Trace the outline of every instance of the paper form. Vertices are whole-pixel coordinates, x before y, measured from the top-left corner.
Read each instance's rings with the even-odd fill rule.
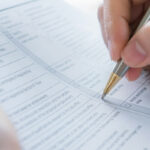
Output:
[[[2,0],[0,0],[0,9],[3,10],[9,9],[9,8],[21,5],[22,4],[24,4],[30,2],[30,0],[14,0],[16,1],[9,0],[5,0],[5,2]]]
[[[99,26],[88,22],[83,16],[71,9],[62,1],[37,0],[29,4],[25,4],[12,8],[0,12],[0,31],[1,29],[0,39],[0,103],[7,113],[17,130],[21,144],[24,150],[92,150],[127,150],[132,149],[141,150],[146,150],[150,149],[149,137],[150,133],[149,127],[150,121],[149,117],[143,116],[138,114],[125,112],[109,106],[98,99],[97,93],[101,92],[109,75],[110,69],[114,65],[110,60],[100,34],[99,30],[94,31]],[[119,90],[114,90],[111,94],[112,100],[121,93],[124,99],[132,95],[144,83],[148,90],[147,80],[148,76],[143,74],[141,78],[131,85],[124,79],[118,86]],[[132,93],[124,93],[123,90]],[[128,91],[127,87],[132,88]]]
[[[2,25],[17,41],[15,42],[20,42],[25,48],[29,50],[34,54],[41,58],[45,63],[50,65],[54,69],[69,79],[84,86],[93,90],[99,90],[95,92],[99,92],[103,88],[102,83],[105,84],[103,81],[107,79],[104,79],[108,67],[112,64],[109,60],[108,54],[104,45],[99,31],[94,33],[84,20],[84,18],[79,21],[77,17],[74,13],[68,16],[68,13],[61,9],[61,2],[56,4],[55,8],[48,8],[51,6],[47,6],[47,2],[34,2],[34,6],[32,5],[26,5],[20,8],[10,10],[11,15],[7,16],[4,14],[1,18]],[[104,73],[100,70],[103,66],[105,63]],[[64,12],[62,16],[57,12],[62,12],[60,11]],[[47,51],[49,52],[47,55]]]

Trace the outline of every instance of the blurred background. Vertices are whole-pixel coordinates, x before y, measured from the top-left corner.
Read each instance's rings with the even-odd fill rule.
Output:
[[[102,0],[64,0],[75,7],[77,7],[83,11],[87,13],[90,13],[98,11],[97,10],[97,9],[102,2]]]

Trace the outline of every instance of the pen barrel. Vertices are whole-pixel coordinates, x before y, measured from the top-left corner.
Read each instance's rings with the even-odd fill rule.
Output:
[[[149,20],[150,22],[150,5],[146,13],[140,23],[136,30],[136,32],[141,29],[141,27],[147,23]]]
[[[122,61],[124,60],[120,60],[120,62],[119,60],[116,66],[113,71],[113,73],[117,74],[121,79],[125,74],[126,74],[129,69],[129,67]]]

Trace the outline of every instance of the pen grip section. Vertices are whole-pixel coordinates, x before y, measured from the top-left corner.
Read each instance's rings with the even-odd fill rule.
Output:
[[[128,71],[129,67],[121,60],[119,60],[116,66],[113,71],[113,73],[117,74],[118,76],[122,78],[126,73]]]

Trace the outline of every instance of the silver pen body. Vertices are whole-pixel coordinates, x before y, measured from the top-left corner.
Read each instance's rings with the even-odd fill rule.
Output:
[[[121,78],[124,77],[127,72],[129,68],[123,61],[124,60],[120,60],[120,62],[119,60],[113,71],[113,73],[117,75]]]

